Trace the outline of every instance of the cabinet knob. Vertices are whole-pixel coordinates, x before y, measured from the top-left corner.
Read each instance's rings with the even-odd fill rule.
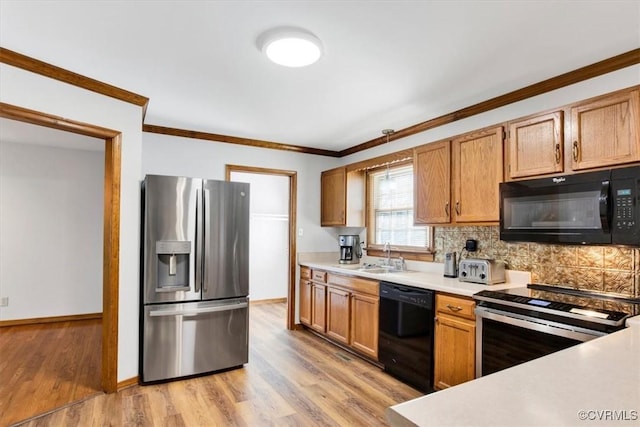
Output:
[[[454,306],[448,303],[446,307],[455,312],[462,310],[462,307],[458,306]]]
[[[573,160],[577,162],[579,157],[579,145],[577,140],[573,142],[572,146],[572,150]]]
[[[449,202],[446,202],[445,205],[445,213],[448,218],[450,214],[449,209]]]
[[[557,164],[560,164],[561,158],[560,145],[557,143],[555,146],[555,160]]]
[[[456,214],[459,215],[460,215],[460,202],[458,201],[456,201],[455,208]]]

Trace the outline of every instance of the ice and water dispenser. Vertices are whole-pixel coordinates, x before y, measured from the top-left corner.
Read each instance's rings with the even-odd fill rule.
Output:
[[[156,241],[157,269],[157,284],[156,291],[161,292],[165,292],[181,290],[189,290],[189,274],[191,250],[191,241]]]

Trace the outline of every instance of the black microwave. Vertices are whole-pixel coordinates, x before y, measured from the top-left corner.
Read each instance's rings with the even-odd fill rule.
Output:
[[[583,173],[579,174],[510,182],[500,183],[500,239],[505,241],[538,242],[566,244],[603,244],[640,246],[640,166]]]

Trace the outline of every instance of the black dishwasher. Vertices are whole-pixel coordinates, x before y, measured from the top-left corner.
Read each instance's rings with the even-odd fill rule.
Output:
[[[384,366],[386,372],[421,391],[428,393],[433,391],[434,302],[434,291],[386,282],[380,282],[379,329],[379,360]]]

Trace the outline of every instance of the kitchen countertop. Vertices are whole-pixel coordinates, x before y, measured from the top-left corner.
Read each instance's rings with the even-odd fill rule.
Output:
[[[640,425],[640,317],[626,324],[632,325],[625,329],[505,370],[388,408],[386,414],[388,421],[394,426],[572,426],[598,425],[635,426]]]
[[[507,283],[490,285],[483,285],[459,281],[457,278],[447,278],[443,276],[444,266],[439,263],[420,263],[420,270],[413,270],[413,266],[417,265],[407,261],[408,268],[414,271],[386,273],[371,273],[366,271],[358,270],[358,265],[351,267],[340,265],[335,261],[331,262],[321,261],[301,261],[300,265],[332,272],[368,278],[381,281],[386,281],[409,286],[460,295],[469,297],[480,291],[489,289],[494,290],[508,289],[525,286],[530,280],[530,274],[525,272],[507,271]]]

